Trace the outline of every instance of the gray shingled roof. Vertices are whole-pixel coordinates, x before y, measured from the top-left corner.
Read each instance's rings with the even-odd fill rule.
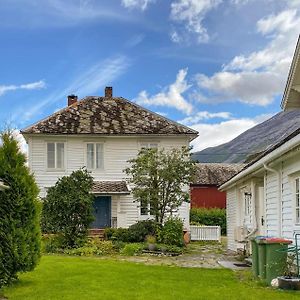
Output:
[[[187,127],[177,123],[141,107],[121,97],[97,97],[89,96],[55,113],[43,120],[21,131],[26,134],[84,134],[117,135],[139,135],[150,134],[173,135],[184,134],[191,135],[196,138],[197,132]]]
[[[193,181],[193,184],[205,185],[216,185],[218,186],[228,180],[240,171],[241,171],[244,166],[243,164],[237,164],[215,163],[197,163],[196,166],[196,172],[195,177]]]
[[[125,181],[95,181],[93,182],[92,193],[99,194],[130,194],[130,192]]]

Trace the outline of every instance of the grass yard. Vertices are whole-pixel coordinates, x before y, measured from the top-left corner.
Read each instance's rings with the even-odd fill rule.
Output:
[[[281,299],[300,299],[300,293],[277,291],[263,287],[252,281],[241,279],[242,275],[225,269],[203,269],[160,266],[149,266],[127,262],[89,257],[71,257],[54,255],[56,256],[44,256],[35,271],[20,275],[20,281],[1,291],[9,300],[17,300],[78,299],[82,300],[105,299],[124,299],[128,300],[139,299],[165,299],[240,299]]]

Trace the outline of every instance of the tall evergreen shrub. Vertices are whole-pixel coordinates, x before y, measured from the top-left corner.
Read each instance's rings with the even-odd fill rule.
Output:
[[[49,188],[47,195],[43,202],[42,219],[42,226],[43,232],[54,233],[58,233],[62,234],[64,247],[74,248],[83,244],[87,237],[87,232],[90,225],[94,218],[93,215],[93,206],[92,206],[94,198],[91,192],[93,180],[92,176],[84,168],[76,171],[72,172],[70,176],[64,176],[58,180],[54,186]]]
[[[12,132],[8,131],[1,134],[0,155],[0,176],[10,188],[4,191],[0,192],[0,287],[15,278],[18,272],[30,271],[34,269],[38,262],[40,257],[40,228],[39,223],[40,209],[40,205],[38,201],[38,189],[33,176],[26,165],[26,157],[20,150],[18,143],[14,137]]]

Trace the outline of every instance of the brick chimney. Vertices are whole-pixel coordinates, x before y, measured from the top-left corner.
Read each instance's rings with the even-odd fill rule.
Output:
[[[78,98],[79,97],[73,94],[70,95],[69,94],[67,98],[68,100],[68,106],[69,106],[77,102]]]
[[[110,98],[112,98],[113,94],[113,90],[112,87],[106,87],[105,90],[105,97]]]

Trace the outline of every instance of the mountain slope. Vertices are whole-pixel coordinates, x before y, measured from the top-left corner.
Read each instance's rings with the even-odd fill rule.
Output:
[[[223,162],[230,163],[235,163],[244,162],[247,156],[264,150],[269,146],[278,142],[295,130],[300,127],[300,110],[294,110],[296,111],[280,112],[271,118],[251,128],[229,142],[215,147],[211,147],[195,153],[192,155],[193,159],[199,162],[212,162],[219,163]],[[198,133],[201,139],[201,132]]]

